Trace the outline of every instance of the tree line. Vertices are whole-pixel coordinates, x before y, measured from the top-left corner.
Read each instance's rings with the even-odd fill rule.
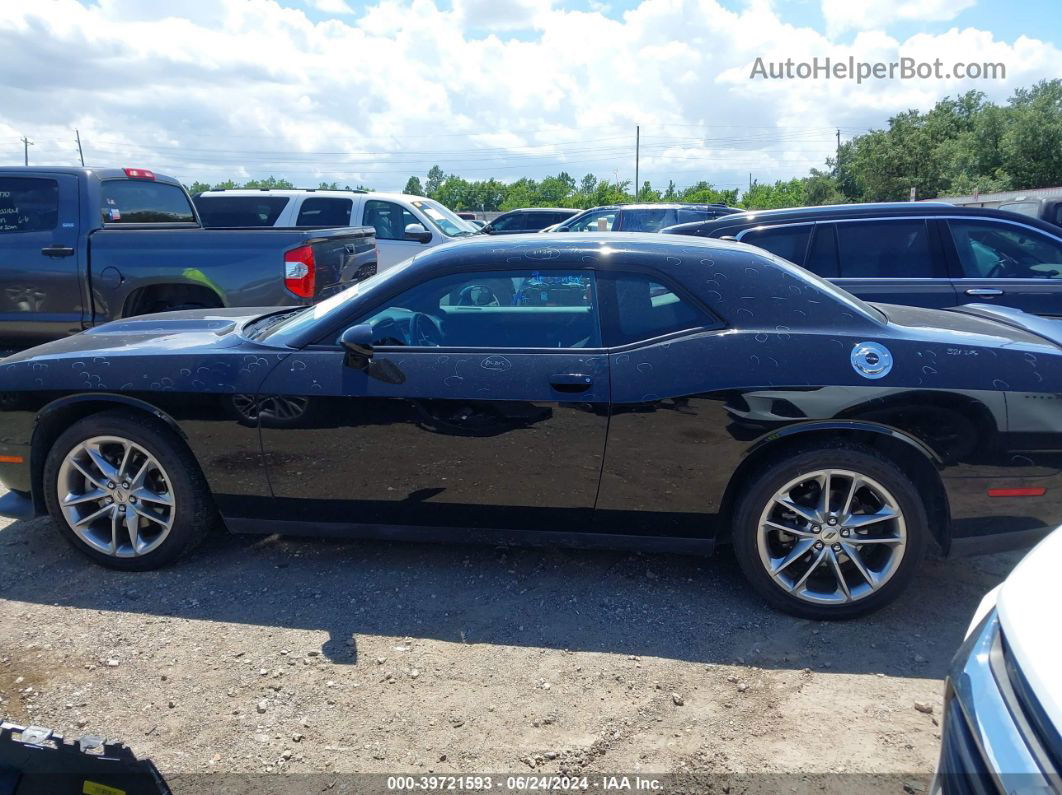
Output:
[[[404,193],[430,197],[455,210],[494,211],[533,206],[584,207],[623,202],[716,202],[754,210],[851,202],[905,201],[913,188],[918,199],[1062,185],[1062,79],[1053,79],[1017,90],[1004,105],[993,104],[978,90],[942,100],[925,113],[913,109],[889,118],[887,128],[871,131],[842,144],[836,155],[806,176],[766,183],[753,182],[748,190],[715,188],[707,179],[679,189],[672,180],[662,189],[646,181],[635,191],[629,181],[609,181],[588,173],[579,180],[564,172],[538,180],[526,177],[507,183],[494,179],[468,180],[434,165],[423,180],[411,175],[405,186]],[[271,177],[238,185],[230,180],[212,188],[292,188],[292,182]],[[211,187],[197,181],[188,189],[195,194]],[[318,189],[340,189],[336,183],[321,183]]]

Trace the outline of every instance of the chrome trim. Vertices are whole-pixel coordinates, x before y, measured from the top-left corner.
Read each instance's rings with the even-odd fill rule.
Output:
[[[980,753],[1002,792],[1037,791],[1051,792],[1052,783],[1037,763],[1024,737],[1013,718],[991,668],[991,657],[1000,629],[997,612],[993,610],[965,643],[960,653],[967,652],[965,658],[957,658],[949,675],[950,682],[961,711],[979,748]]]
[[[966,295],[975,296],[994,296],[1003,295],[1004,291],[1000,289],[990,288],[972,288],[964,290]]]

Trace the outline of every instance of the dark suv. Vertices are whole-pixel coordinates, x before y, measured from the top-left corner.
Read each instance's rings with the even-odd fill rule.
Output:
[[[733,213],[741,213],[739,209],[720,204],[651,203],[599,206],[583,211],[561,224],[552,231],[619,231],[656,232],[665,227],[692,222],[704,221]]]
[[[1062,229],[1044,221],[1004,211],[928,203],[843,205],[741,213],[708,222],[679,225],[664,229],[664,233],[735,239],[769,251],[826,278],[864,300],[929,307],[947,307],[968,303],[999,303],[1044,316],[1062,316]]]
[[[567,208],[524,208],[507,212],[497,217],[482,229],[481,233],[499,235],[536,232],[564,221],[581,211],[577,209]]]

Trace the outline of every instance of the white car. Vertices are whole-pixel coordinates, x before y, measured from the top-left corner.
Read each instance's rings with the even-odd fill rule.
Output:
[[[954,661],[947,679],[941,753],[933,793],[973,793],[1062,792],[1062,622],[1059,618],[1062,590],[1059,567],[1062,562],[1062,527],[1035,546],[1002,584],[987,594],[977,611],[965,640]]]
[[[428,198],[399,193],[302,189],[238,189],[208,191],[193,197],[204,227],[309,227],[370,226],[375,228],[378,252],[378,270],[385,270],[428,248],[475,234],[478,229],[439,203]]]

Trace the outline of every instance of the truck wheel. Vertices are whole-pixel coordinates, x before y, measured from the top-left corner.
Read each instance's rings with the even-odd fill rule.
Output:
[[[149,418],[118,412],[107,412],[89,416],[75,423],[57,439],[44,462],[44,490],[47,507],[61,534],[73,547],[96,562],[109,568],[140,571],[162,567],[193,548],[213,525],[216,515],[205,479],[191,453],[172,432]]]
[[[844,444],[803,450],[760,471],[738,500],[732,536],[738,562],[751,585],[771,606],[802,617],[821,620],[851,618],[880,608],[894,600],[911,581],[925,552],[929,532],[926,511],[917,489],[897,465],[866,447]]]

